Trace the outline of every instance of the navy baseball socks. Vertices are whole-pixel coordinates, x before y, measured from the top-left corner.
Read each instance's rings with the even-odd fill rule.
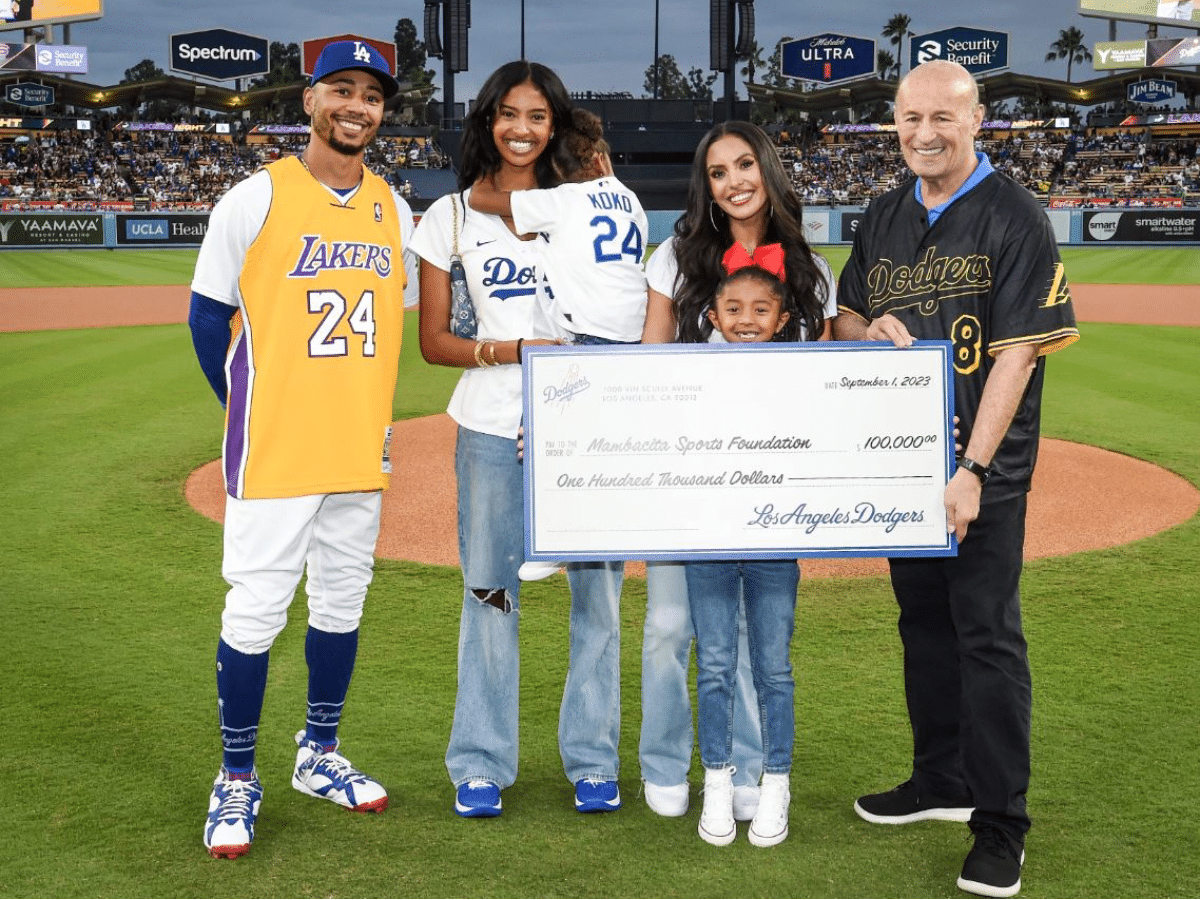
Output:
[[[204,845],[214,858],[235,858],[248,852],[252,843],[263,790],[254,768],[257,731],[266,682],[268,654],[243,654],[221,640],[218,644],[216,664],[219,722],[223,747],[223,763],[213,784],[203,836]]]
[[[217,660],[218,709],[223,746],[223,763],[212,788],[203,839],[211,857],[232,859],[249,852],[264,791],[254,768],[257,731],[266,683],[268,654],[243,654],[222,641],[218,643]],[[309,668],[309,697],[306,729],[295,734],[298,750],[291,783],[295,789],[316,798],[328,800],[353,811],[380,812],[388,807],[387,792],[379,782],[358,770],[340,752],[336,734],[357,651],[358,631],[338,635],[310,628],[306,638],[306,658]]]

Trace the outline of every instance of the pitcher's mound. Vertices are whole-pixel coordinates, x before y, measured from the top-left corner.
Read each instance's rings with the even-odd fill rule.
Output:
[[[1200,491],[1184,478],[1147,462],[1099,448],[1043,438],[1029,505],[1025,558],[1056,556],[1119,545],[1158,533],[1193,516],[1200,507]],[[381,534],[376,551],[379,557],[450,566],[458,566],[453,460],[456,425],[446,414],[401,421],[395,425],[391,452],[395,467],[391,487],[384,495]],[[185,483],[186,498],[198,511],[217,521],[223,520],[225,494],[219,459],[196,470]],[[886,574],[886,561],[880,558],[804,559],[804,578]],[[627,568],[630,575],[644,575],[643,564],[633,563]]]

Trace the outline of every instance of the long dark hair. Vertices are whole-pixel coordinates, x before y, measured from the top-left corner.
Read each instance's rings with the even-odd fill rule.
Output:
[[[540,92],[548,103],[551,113],[552,137],[534,165],[538,186],[544,188],[556,186],[560,180],[555,173],[552,161],[559,142],[557,132],[571,126],[573,105],[568,93],[558,76],[546,66],[523,59],[504,64],[494,71],[481,88],[471,111],[466,118],[461,146],[461,164],[458,181],[460,191],[470,187],[480,176],[494,173],[501,167],[502,159],[495,145],[491,127],[493,119],[503,98],[512,88],[528,82]]]
[[[673,299],[680,342],[705,342],[714,328],[706,315],[716,286],[725,276],[721,258],[734,241],[727,216],[715,203],[709,185],[706,154],[716,141],[728,135],[739,137],[751,147],[760,170],[770,209],[764,243],[780,243],[784,249],[787,289],[797,308],[793,315],[803,322],[809,341],[819,338],[824,326],[823,309],[829,290],[803,232],[802,205],[768,135],[756,125],[742,121],[728,121],[715,125],[703,138],[694,155],[686,210],[676,223],[674,247],[679,270]]]

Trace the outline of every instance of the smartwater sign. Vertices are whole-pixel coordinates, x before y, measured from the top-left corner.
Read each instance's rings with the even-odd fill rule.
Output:
[[[1177,88],[1177,83],[1169,79],[1145,79],[1127,85],[1127,98],[1130,102],[1152,104],[1172,99],[1176,96]]]
[[[936,60],[946,60],[958,63],[974,74],[1009,68],[1009,37],[1007,33],[964,27],[955,27],[912,37],[910,45],[910,63],[913,68],[925,62]]]
[[[1105,212],[1084,212],[1082,234],[1084,242],[1101,242],[1105,241],[1147,243],[1193,243],[1200,239],[1200,213],[1189,211],[1173,211],[1158,209],[1144,209],[1135,211]]]
[[[267,39],[223,29],[212,30],[171,35],[170,69],[174,71],[202,76],[214,80],[229,80],[269,73],[269,45]]]
[[[875,41],[840,34],[826,33],[815,36],[786,42],[782,45],[780,70],[783,76],[825,83],[834,83],[872,75],[876,70]]]

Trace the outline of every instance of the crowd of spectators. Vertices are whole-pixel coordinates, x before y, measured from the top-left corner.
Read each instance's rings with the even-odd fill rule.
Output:
[[[225,191],[266,163],[282,155],[299,152],[307,142],[304,134],[238,138],[199,132],[113,130],[47,132],[0,141],[0,209],[90,209],[143,207],[156,210],[209,209]],[[449,168],[450,159],[433,141],[423,137],[379,136],[368,152],[367,165],[390,178],[400,192],[413,197],[411,182],[404,176],[404,169]]]
[[[111,130],[33,134],[0,141],[0,208],[101,209],[136,205],[151,209],[207,209],[234,184],[274,158],[303,149],[304,134],[228,136],[202,132]],[[1200,197],[1200,140],[1193,138],[1153,138],[1127,132],[1083,135],[1065,132],[1022,131],[978,141],[998,169],[1009,173],[1047,204],[1065,198],[1079,205],[1136,204],[1172,198],[1195,203]],[[910,177],[893,135],[845,135],[801,142],[782,132],[777,147],[805,204],[861,206]],[[367,165],[388,177],[409,199],[416,196],[405,170],[449,168],[450,158],[435,142],[425,137],[380,136],[367,153]]]
[[[1152,140],[1126,132],[1085,136],[1064,132],[1025,131],[978,140],[978,148],[987,153],[994,166],[1022,183],[1044,203],[1056,198],[1100,205],[1116,201],[1130,205],[1164,199],[1195,200],[1200,197],[1200,141],[1194,138],[1157,138]],[[911,177],[893,135],[851,137],[831,143],[814,141],[800,146],[783,135],[778,144],[780,155],[792,175],[794,187],[808,205],[862,205]]]

